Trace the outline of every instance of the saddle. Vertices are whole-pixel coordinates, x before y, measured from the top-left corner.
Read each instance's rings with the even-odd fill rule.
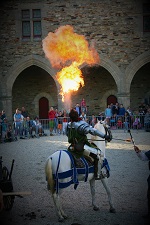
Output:
[[[84,168],[85,166],[85,164],[84,164],[82,159],[80,158],[76,158],[75,155],[72,154],[73,160],[74,158],[74,163],[76,168]],[[92,162],[90,158],[91,157],[85,156],[83,156],[87,162],[88,166],[93,166],[94,164],[93,160]]]

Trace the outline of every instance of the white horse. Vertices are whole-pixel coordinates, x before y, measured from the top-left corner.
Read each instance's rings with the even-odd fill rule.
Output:
[[[67,150],[59,150],[61,151],[56,151],[56,152],[49,156],[46,162],[45,169],[46,176],[48,187],[52,195],[54,203],[58,216],[58,221],[61,222],[65,219],[67,218],[67,216],[64,212],[62,208],[62,206],[60,202],[60,195],[64,189],[72,184],[74,184],[76,188],[79,183],[79,181],[87,181],[87,179],[90,183],[90,186],[92,198],[92,203],[94,211],[99,209],[97,205],[96,206],[95,189],[95,181],[93,167],[89,167],[88,171],[88,173],[86,169],[87,165],[85,165],[84,172],[85,173],[81,172],[81,168],[78,170],[74,165],[74,163]],[[102,163],[101,156],[105,158],[105,140],[97,136],[91,136],[91,139],[103,153],[102,155],[97,149],[97,153],[98,153],[100,158],[99,162]],[[106,190],[110,207],[110,212],[115,213],[115,208],[114,208],[111,196],[110,188],[108,186],[107,181],[107,177],[105,176],[100,179]],[[99,122],[94,127],[103,133],[105,133],[105,129],[103,123]]]

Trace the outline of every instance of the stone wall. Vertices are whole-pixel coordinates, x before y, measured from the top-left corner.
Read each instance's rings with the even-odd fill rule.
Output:
[[[0,18],[0,28],[1,32],[0,47],[1,52],[0,57],[0,78],[1,82],[0,95],[0,108],[8,108],[7,103],[12,101],[12,109],[14,110],[18,104],[22,105],[22,98],[27,106],[28,104],[34,111],[33,98],[30,101],[30,95],[43,91],[45,84],[39,87],[31,84],[33,79],[29,80],[31,83],[25,87],[26,95],[20,95],[22,88],[23,77],[18,77],[22,71],[17,74],[13,84],[9,84],[12,71],[19,69],[22,62],[26,57],[31,56],[31,61],[24,66],[25,69],[32,64],[32,56],[45,58],[42,46],[42,40],[46,37],[49,32],[53,32],[60,27],[68,24],[72,26],[77,33],[85,36],[89,43],[94,42],[101,59],[102,67],[97,70],[91,70],[91,76],[86,77],[86,73],[83,68],[83,74],[87,85],[72,96],[73,104],[80,101],[84,96],[87,100],[90,109],[96,112],[104,110],[106,106],[107,98],[110,94],[114,94],[124,101],[126,105],[130,104],[130,84],[126,78],[127,67],[137,58],[146,52],[150,49],[150,33],[144,34],[142,25],[143,21],[142,3],[147,1],[121,0],[75,0],[40,0],[27,0],[23,1],[15,0],[9,0],[7,1],[1,1]],[[23,41],[21,31],[21,9],[41,9],[42,15],[42,39],[36,40]],[[54,101],[53,105],[58,105],[57,92],[55,84],[51,90],[51,97]],[[136,86],[131,95],[135,98],[132,103],[140,97]],[[116,76],[107,69],[108,62],[111,62],[110,69],[114,65]],[[44,92],[49,93],[48,85]],[[148,83],[149,80],[145,80],[144,85]],[[29,90],[30,84],[33,91]],[[48,82],[52,83],[50,77]],[[19,68],[14,68],[15,64]],[[48,75],[52,76],[51,71]],[[139,84],[140,85],[140,81],[137,77]],[[150,62],[148,58],[147,64]],[[139,68],[137,64],[137,72]],[[143,100],[144,96],[143,97],[139,100]]]

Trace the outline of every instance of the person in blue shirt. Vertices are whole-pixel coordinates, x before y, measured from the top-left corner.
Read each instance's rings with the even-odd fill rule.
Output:
[[[105,115],[107,124],[110,125],[110,120],[113,114],[112,115],[112,111],[110,106],[109,104],[105,110]]]
[[[118,115],[120,116],[124,116],[126,111],[123,105],[124,104],[120,104],[119,112]]]
[[[15,136],[17,139],[18,134],[19,135],[21,139],[22,135],[22,130],[23,116],[21,113],[21,112],[17,107],[15,114],[14,113],[14,118],[15,132]]]
[[[74,109],[77,111],[79,116],[81,115],[81,105],[80,107],[79,103],[77,103]]]

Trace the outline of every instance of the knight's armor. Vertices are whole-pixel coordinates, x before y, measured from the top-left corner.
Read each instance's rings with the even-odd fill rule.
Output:
[[[72,129],[76,130],[78,134],[82,135],[84,136],[88,134],[88,133],[92,135],[102,137],[100,138],[105,138],[106,136],[106,134],[104,134],[98,130],[92,127],[87,123],[86,122],[81,120],[82,121],[74,122],[69,122],[67,126],[67,130],[66,133],[68,137],[69,130]],[[104,159],[104,156],[102,152],[101,151],[90,146],[85,144],[84,146],[84,150],[83,155],[87,156],[91,158],[92,161],[93,159],[95,163],[96,162],[95,166],[98,166],[97,170],[98,170],[97,178],[99,176],[100,176],[101,171],[101,167],[99,163],[97,162],[99,161]],[[93,153],[95,155],[95,159],[92,158],[90,154]]]

